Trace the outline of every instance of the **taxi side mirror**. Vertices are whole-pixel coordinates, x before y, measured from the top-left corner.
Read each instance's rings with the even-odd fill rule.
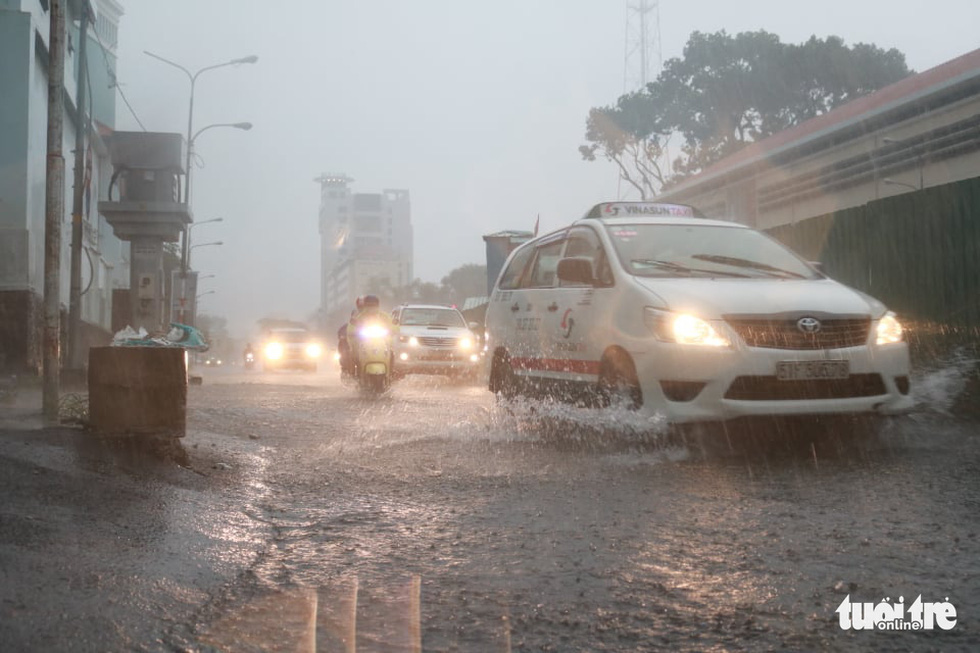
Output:
[[[594,280],[591,260],[584,257],[570,257],[559,260],[557,268],[557,274],[559,281],[589,285],[594,285]]]

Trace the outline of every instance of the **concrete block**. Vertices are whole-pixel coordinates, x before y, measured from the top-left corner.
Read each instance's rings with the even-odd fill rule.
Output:
[[[165,437],[184,437],[186,430],[187,372],[187,359],[184,349],[161,347],[99,347],[90,349],[88,374],[90,426],[98,433],[109,435],[149,435]]]

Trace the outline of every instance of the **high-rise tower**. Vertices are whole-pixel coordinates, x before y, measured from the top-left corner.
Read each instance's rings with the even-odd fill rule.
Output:
[[[321,186],[319,225],[321,241],[321,309],[324,316],[333,319],[351,309],[357,296],[371,292],[378,287],[396,288],[408,285],[413,280],[413,236],[409,192],[401,189],[386,189],[379,193],[353,193],[348,185],[355,180],[343,174],[324,174],[314,180]]]

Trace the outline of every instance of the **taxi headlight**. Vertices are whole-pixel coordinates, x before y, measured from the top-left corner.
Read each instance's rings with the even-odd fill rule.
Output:
[[[320,345],[316,343],[311,343],[306,346],[305,352],[308,358],[319,358],[322,353],[322,349]]]
[[[677,314],[646,307],[644,311],[644,320],[647,325],[660,340],[679,344],[721,347],[731,346],[729,340],[720,334],[706,321],[698,317],[688,314]]]
[[[265,348],[265,354],[266,358],[273,360],[277,360],[281,358],[283,354],[283,348],[281,344],[277,342],[273,342],[268,344]]]
[[[877,334],[876,345],[891,344],[902,342],[904,338],[902,326],[893,314],[889,313],[880,319],[877,326]]]
[[[460,349],[467,350],[471,349],[473,345],[472,339],[468,337],[464,337],[459,340],[458,344]]]

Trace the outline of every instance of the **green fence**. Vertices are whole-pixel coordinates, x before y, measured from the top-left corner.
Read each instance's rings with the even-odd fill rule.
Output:
[[[861,206],[770,229],[769,233],[811,260],[820,260],[829,276],[879,298],[902,317],[922,325],[934,325],[974,337],[980,332],[980,177],[874,201]]]

